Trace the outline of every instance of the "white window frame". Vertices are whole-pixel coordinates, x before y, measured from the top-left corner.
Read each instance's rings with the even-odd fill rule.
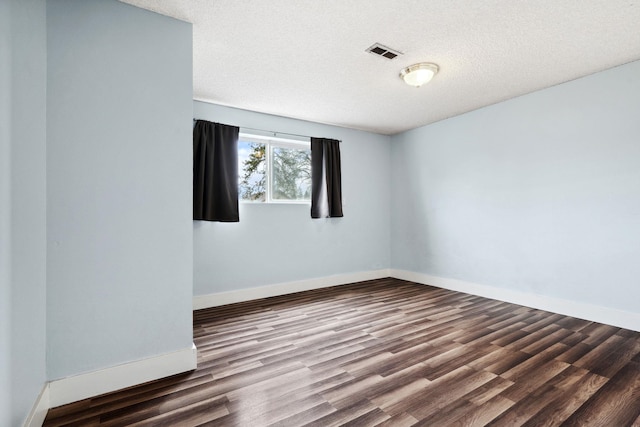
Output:
[[[273,148],[305,149],[310,151],[310,139],[306,138],[296,139],[265,135],[260,135],[255,133],[243,132],[239,132],[239,141],[254,143],[265,144],[265,182],[265,201],[256,201],[239,198],[239,203],[256,204],[293,204],[310,205],[312,200],[281,200],[272,198],[272,185],[273,179],[271,163],[272,153]]]

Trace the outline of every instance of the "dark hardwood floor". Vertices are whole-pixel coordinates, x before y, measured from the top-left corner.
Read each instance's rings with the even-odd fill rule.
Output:
[[[394,279],[383,279],[202,310],[194,312],[194,340],[198,348],[198,370],[49,410],[45,425],[156,426],[338,426],[450,426],[492,425],[497,426],[640,426],[640,333],[511,304]]]

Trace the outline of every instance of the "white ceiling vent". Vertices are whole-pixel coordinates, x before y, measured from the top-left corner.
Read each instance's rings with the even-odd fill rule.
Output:
[[[385,46],[378,43],[373,44],[373,45],[366,49],[366,51],[375,55],[391,60],[402,54],[403,53]]]

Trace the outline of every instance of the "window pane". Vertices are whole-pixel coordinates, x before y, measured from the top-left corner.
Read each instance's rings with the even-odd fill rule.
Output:
[[[266,199],[266,189],[265,144],[244,141],[240,140],[238,144],[239,195],[241,200],[256,201],[264,202]]]
[[[310,149],[303,149],[289,148],[274,146],[272,149],[272,177],[273,181],[272,186],[272,199],[277,200],[310,200],[311,188]]]

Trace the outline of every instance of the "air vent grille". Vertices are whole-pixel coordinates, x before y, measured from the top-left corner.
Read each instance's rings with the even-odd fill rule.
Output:
[[[392,60],[403,53],[393,49],[392,49],[383,45],[379,43],[376,43],[365,50],[368,52],[387,59]]]

